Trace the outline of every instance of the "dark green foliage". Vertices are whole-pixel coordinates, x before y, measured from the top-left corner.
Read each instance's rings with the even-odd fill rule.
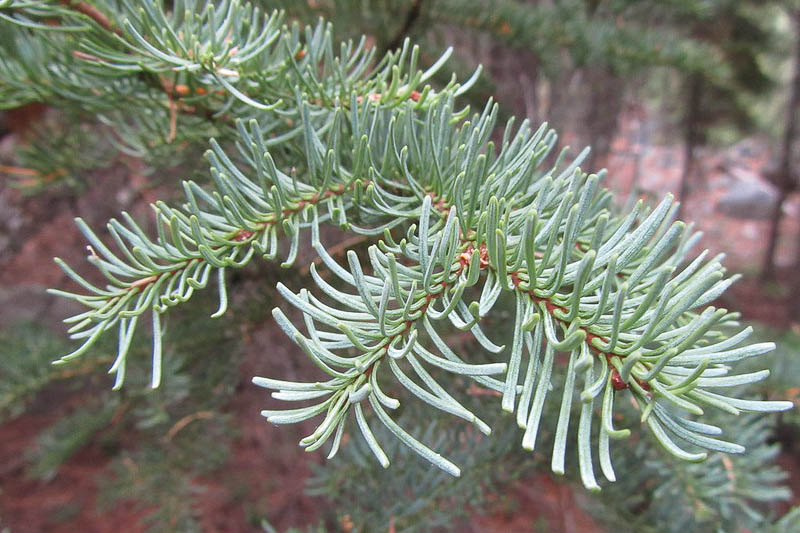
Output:
[[[702,64],[688,69],[688,78],[697,80],[699,84],[699,104],[696,115],[689,119],[696,123],[698,144],[705,144],[716,128],[730,126],[747,132],[759,120],[754,115],[753,96],[767,94],[775,85],[775,81],[765,66],[765,56],[775,51],[774,29],[769,27],[777,14],[773,9],[776,2],[718,0],[677,18],[677,22],[687,25],[689,37],[709,47],[715,54],[720,70],[709,70]]]
[[[445,421],[431,423],[416,433],[465,467],[464,476],[456,480],[420,461],[385,429],[376,431],[376,438],[387,443],[386,452],[395,459],[395,468],[389,471],[377,468],[369,448],[362,440],[354,439],[343,447],[341,460],[317,467],[309,485],[309,494],[324,496],[339,512],[349,514],[357,531],[386,531],[392,523],[398,532],[450,530],[476,512],[485,510],[488,495],[501,493],[509,484],[530,472],[534,465],[529,456],[518,450],[519,431],[509,419],[497,425],[504,430],[494,437],[485,437],[468,428]],[[401,416],[401,423],[412,424],[424,416],[422,410],[413,408]],[[338,522],[342,521],[340,515],[333,518]]]
[[[3,356],[0,360],[0,420],[11,418],[24,411],[26,402],[55,380],[81,373],[79,369],[72,369],[66,376],[50,364],[55,356],[64,350],[65,344],[62,339],[43,327],[33,323],[22,323],[0,329],[0,344]]]
[[[111,162],[111,146],[103,142],[100,134],[101,126],[84,116],[67,114],[67,116],[48,120],[36,126],[30,134],[31,140],[16,150],[16,164],[20,169],[10,169],[11,184],[28,194],[34,194],[49,190],[64,192],[69,189],[80,191],[85,190],[89,170],[106,168]]]
[[[787,476],[778,466],[770,466],[779,451],[779,445],[766,443],[772,428],[762,420],[749,419],[736,421],[739,440],[747,446],[748,454],[741,456],[712,455],[703,465],[679,462],[655,455],[644,442],[632,443],[614,459],[630,468],[637,464],[641,470],[604,490],[598,501],[593,502],[597,516],[614,525],[617,530],[636,532],[673,532],[692,531],[709,533],[719,531],[734,532],[757,531],[770,521],[764,514],[767,508],[763,503],[790,499],[790,491],[780,485]],[[715,417],[718,425],[730,424],[729,415],[723,414]],[[609,508],[617,510],[613,515],[608,512]]]
[[[22,409],[20,394],[24,391],[27,397],[35,393],[51,398],[66,394],[80,399],[74,408],[40,433],[35,446],[27,454],[27,475],[47,481],[58,475],[58,468],[88,444],[97,445],[113,458],[101,481],[103,503],[106,507],[132,501],[140,507],[151,531],[198,531],[196,502],[204,489],[200,476],[213,472],[224,464],[230,454],[230,444],[236,435],[226,412],[238,382],[239,353],[230,321],[223,318],[218,327],[208,328],[201,319],[205,314],[202,309],[192,308],[173,315],[164,334],[171,340],[164,366],[165,385],[154,391],[148,390],[149,374],[143,367],[134,367],[128,377],[130,386],[121,392],[108,391],[108,378],[97,373],[97,365],[108,366],[110,343],[99,342],[81,366],[68,370],[50,363],[65,347],[53,334],[38,326],[26,325],[0,331],[0,343],[11,349],[3,355],[4,371],[13,362],[25,365],[17,371],[17,386],[6,373],[0,385],[9,387],[3,398],[15,401],[15,413]],[[46,387],[56,379],[78,379],[80,375],[81,389],[71,391],[54,391]],[[147,344],[133,348],[130,355],[134,360],[148,357]],[[82,398],[81,388],[95,391]],[[99,381],[104,383],[97,393]]]
[[[145,523],[150,531],[156,532],[183,531],[203,531],[198,522],[199,509],[198,502],[205,489],[201,476],[209,474],[223,466],[229,454],[228,446],[231,438],[231,428],[223,416],[213,412],[211,418],[203,417],[189,423],[172,437],[156,439],[142,435],[142,443],[139,449],[122,451],[112,463],[109,472],[101,485],[102,499],[106,506],[123,502],[132,502],[146,514]]]
[[[115,410],[119,405],[118,399],[105,397],[101,402],[86,401],[88,405],[83,406],[72,414],[64,416],[53,425],[46,429],[37,439],[37,445],[28,455],[29,468],[28,475],[47,481],[56,476],[60,466],[96,436],[98,432],[106,428],[110,422]]]
[[[517,49],[533,52],[550,75],[564,68],[565,55],[569,62],[566,67],[605,66],[618,71],[629,71],[656,66],[668,66],[680,68],[709,63],[711,51],[665,22],[665,14],[674,15],[675,5],[663,6],[653,2],[587,2],[583,0],[564,0],[556,2],[526,2],[515,0],[492,0],[477,2],[466,0],[422,0],[417,16],[405,35],[423,39],[427,30],[449,26],[466,28],[491,35],[496,41]],[[276,2],[291,14],[307,21],[318,15],[332,21],[343,38],[353,38],[365,33],[375,36],[379,44],[385,44],[404,29],[404,24],[417,2],[398,0],[323,0],[315,2]]]
[[[129,377],[131,385],[123,395],[128,405],[123,419],[117,423],[131,431],[117,434],[123,448],[117,453],[101,486],[104,504],[132,501],[144,511],[149,531],[199,531],[197,501],[205,489],[200,477],[221,468],[230,455],[230,445],[236,434],[225,411],[233,396],[238,378],[237,364],[239,355],[231,329],[231,321],[224,319],[220,327],[208,328],[202,321],[203,311],[198,309],[187,313],[179,313],[168,325],[167,335],[175,343],[170,345],[164,367],[165,385],[156,391],[147,391],[149,378],[146,372],[134,371]],[[131,355],[138,358],[146,355],[146,351],[139,350]]]

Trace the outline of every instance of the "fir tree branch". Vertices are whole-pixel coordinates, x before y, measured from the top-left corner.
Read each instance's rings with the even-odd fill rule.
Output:
[[[751,331],[727,334],[738,315],[708,307],[736,278],[726,278],[720,257],[684,262],[697,237],[676,221],[671,197],[650,211],[640,203],[627,215],[612,210],[609,193],[598,186],[604,174],[590,175],[578,168],[588,152],[565,164],[566,149],[548,165],[557,138],[552,130],[508,123],[497,147],[491,140],[498,109],[491,101],[475,115],[456,107],[456,100],[477,78],[436,91],[427,82],[450,52],[424,72],[418,69],[419,49],[408,44],[374,64],[374,53],[360,44],[345,43],[336,56],[329,25],[280,27],[281,14],[266,16],[232,1],[201,3],[193,18],[152,3],[139,10],[130,2],[107,6],[122,33],[81,29],[80,51],[99,60],[81,61],[72,75],[40,73],[38,89],[88,107],[104,106],[133,87],[135,101],[147,103],[153,90],[138,75],[176,76],[166,93],[193,95],[219,114],[234,117],[236,130],[227,132],[239,154],[231,155],[214,141],[208,154],[213,188],[184,182],[185,206],[155,205],[157,237],[151,238],[127,214],[107,226],[119,252],[113,252],[82,221],[78,223],[92,245],[89,261],[109,280],[105,289],[91,284],[61,262],[61,266],[88,294],[56,292],[84,304],[88,310],[66,320],[82,345],[61,362],[80,357],[108,330],[118,328],[115,388],[123,384],[127,354],[140,316],[150,313],[154,337],[152,387],[159,386],[162,364],[161,315],[205,287],[213,273],[219,281],[220,316],[227,307],[225,269],[245,266],[255,254],[275,260],[281,235],[291,243],[282,266],[294,263],[303,231],[310,228],[313,247],[347,291],[327,283],[313,265],[308,269],[323,297],[277,285],[279,293],[301,313],[305,334],[278,308],[272,313],[282,329],[330,379],[302,383],[255,377],[277,400],[318,402],[295,409],[263,411],[272,423],[294,423],[322,415],[322,421],[300,444],[311,452],[333,439],[330,455],[337,453],[350,412],[368,446],[383,467],[391,462],[370,428],[369,412],[402,443],[449,474],[460,475],[460,468],[406,431],[386,412],[400,406],[394,388],[490,432],[427,368],[466,377],[501,394],[501,409],[516,414],[524,448],[534,449],[559,353],[569,354],[552,458],[552,470],[563,474],[570,423],[577,411],[577,456],[583,485],[596,490],[593,441],[604,477],[615,481],[609,440],[628,437],[630,431],[612,426],[616,395],[629,393],[654,438],[669,452],[686,461],[703,461],[707,449],[740,454],[742,446],[718,439],[720,428],[697,420],[708,406],[730,412],[787,410],[789,402],[749,400],[713,392],[764,379],[766,371],[729,376],[729,363],[771,351],[773,343],[741,345]],[[319,240],[319,224],[329,222],[355,234],[384,236],[369,251],[369,271],[352,251],[347,254],[348,269],[336,263]],[[443,322],[470,333],[493,361],[477,364],[453,351],[437,330]],[[480,324],[506,292],[516,300],[511,337],[498,340]],[[76,97],[75,88],[91,86],[103,73],[121,82],[94,96]],[[11,94],[26,98],[18,64],[6,67]],[[24,5],[10,18],[29,26],[31,14]],[[383,390],[379,374],[389,377],[392,389]],[[40,46],[39,59],[55,53]],[[406,229],[399,242],[392,228]],[[155,90],[164,105],[165,86]]]

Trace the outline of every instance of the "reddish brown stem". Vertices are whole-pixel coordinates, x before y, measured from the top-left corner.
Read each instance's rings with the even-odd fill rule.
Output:
[[[121,35],[121,30],[113,25],[111,23],[107,16],[94,6],[86,2],[82,1],[76,2],[72,0],[62,0],[61,3],[66,6],[90,18],[106,30]]]

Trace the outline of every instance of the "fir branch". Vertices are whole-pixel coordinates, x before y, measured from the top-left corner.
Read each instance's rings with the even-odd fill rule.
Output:
[[[746,455],[729,456],[715,452],[702,464],[680,462],[654,453],[646,441],[628,443],[623,453],[617,454],[619,464],[628,474],[601,495],[601,501],[610,503],[597,516],[608,523],[627,524],[626,530],[651,532],[710,531],[770,531],[767,509],[765,503],[790,499],[791,492],[780,485],[787,477],[773,462],[779,451],[779,446],[768,443],[771,421],[751,415],[734,420],[739,430],[737,437],[749,449]],[[727,426],[734,417],[725,413],[714,413],[709,418],[717,426]],[[631,471],[634,465],[644,465],[638,472]],[[652,483],[654,475],[660,481],[656,484]]]
[[[110,20],[121,20],[121,35],[82,29],[80,51],[99,60],[79,61],[72,75],[41,73],[40,89],[88,107],[103,105],[132,88],[135,102],[149,102],[154,91],[138,75],[177,76],[166,96],[186,91],[214,112],[235,118],[236,132],[228,131],[239,152],[232,157],[214,141],[209,154],[213,190],[185,182],[186,205],[175,207],[160,202],[155,206],[157,238],[150,238],[127,214],[107,226],[119,252],[112,252],[82,221],[78,223],[92,245],[90,260],[108,280],[107,288],[94,286],[61,262],[62,267],[88,294],[56,292],[84,304],[89,310],[68,319],[72,336],[84,343],[61,362],[81,356],[108,330],[118,327],[119,351],[111,371],[123,384],[127,354],[140,315],[151,314],[154,335],[152,386],[159,386],[162,360],[161,315],[205,287],[213,273],[218,280],[221,316],[227,307],[225,269],[245,266],[255,254],[276,259],[280,235],[291,241],[283,266],[294,263],[303,231],[310,228],[313,247],[348,292],[327,283],[312,264],[310,272],[323,297],[278,285],[279,293],[302,314],[305,335],[278,308],[273,314],[280,327],[330,379],[311,383],[254,378],[279,400],[318,402],[296,409],[263,411],[272,423],[294,423],[323,414],[323,420],[300,444],[311,452],[333,439],[331,455],[336,454],[351,410],[368,447],[384,467],[391,462],[370,428],[369,411],[402,443],[449,474],[460,475],[460,468],[401,427],[388,412],[401,404],[378,374],[389,376],[394,387],[489,433],[489,427],[463,406],[427,368],[466,377],[501,394],[501,409],[516,413],[524,448],[534,449],[559,353],[569,354],[553,453],[552,470],[562,474],[574,399],[578,397],[577,453],[583,485],[596,490],[592,426],[600,427],[596,445],[602,474],[613,482],[609,440],[628,437],[630,431],[612,426],[616,395],[629,393],[651,433],[668,452],[687,461],[703,461],[706,449],[739,454],[743,447],[717,438],[721,429],[697,420],[708,406],[730,412],[787,410],[789,402],[748,400],[712,392],[764,379],[766,371],[729,376],[729,363],[769,352],[773,343],[742,345],[750,330],[728,335],[738,315],[707,306],[731,284],[718,257],[683,262],[698,237],[674,219],[675,207],[669,197],[651,211],[639,204],[625,216],[612,211],[609,192],[598,187],[604,173],[589,175],[578,168],[588,151],[565,165],[566,150],[547,165],[557,135],[545,127],[507,124],[500,144],[491,143],[498,109],[491,101],[477,114],[456,107],[456,100],[477,78],[436,91],[426,81],[442,66],[449,52],[425,72],[418,69],[419,49],[408,44],[377,62],[363,44],[344,43],[336,56],[329,25],[306,28],[280,26],[281,14],[263,15],[234,1],[193,3],[195,17],[149,2],[142,10],[123,0]],[[369,251],[370,271],[353,252],[347,253],[348,269],[336,263],[319,240],[319,224],[328,221],[356,234],[384,236]],[[480,325],[504,293],[513,296],[516,306],[512,336],[497,343]],[[443,322],[470,333],[494,360],[476,364],[452,350],[437,330]],[[93,96],[75,97],[75,90],[101,77],[118,76],[120,82]],[[11,91],[24,87],[18,66],[8,65]],[[25,25],[30,14],[23,7],[15,23]],[[171,127],[176,127],[174,102],[169,100]],[[40,46],[40,59],[54,53]],[[395,227],[407,229],[398,242]]]

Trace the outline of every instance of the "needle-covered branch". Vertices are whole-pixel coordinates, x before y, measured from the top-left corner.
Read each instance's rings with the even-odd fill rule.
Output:
[[[107,24],[68,3],[5,1],[0,10],[14,53],[0,56],[0,91],[16,104],[42,98],[103,110],[130,104],[129,143],[146,152],[151,144],[135,116],[165,117],[166,144],[180,134],[180,112],[206,118],[219,129],[221,141],[209,141],[210,186],[184,181],[184,204],[155,203],[155,236],[126,214],[108,224],[109,245],[80,220],[79,226],[91,244],[89,261],[107,278],[105,287],[88,282],[63,262],[58,263],[83,288],[81,293],[53,291],[82,303],[88,310],[68,319],[70,334],[82,344],[60,362],[83,356],[105,332],[116,329],[120,347],[111,369],[118,388],[124,381],[127,354],[140,318],[153,320],[153,387],[160,383],[162,315],[217,278],[220,316],[227,309],[226,271],[246,265],[256,254],[290,268],[306,235],[336,282],[310,267],[315,290],[278,285],[278,292],[298,313],[273,312],[278,325],[326,376],[325,381],[295,382],[263,377],[253,381],[272,390],[274,399],[301,403],[300,408],[264,410],[269,421],[280,424],[322,417],[314,431],[299,442],[310,452],[332,440],[331,457],[339,450],[348,420],[355,425],[380,465],[391,462],[372,429],[377,421],[420,456],[455,476],[461,469],[397,423],[391,412],[412,397],[489,433],[491,428],[460,400],[456,384],[469,379],[500,395],[499,408],[515,415],[524,448],[534,450],[549,396],[560,401],[552,455],[552,470],[563,474],[568,442],[574,434],[581,480],[590,489],[600,488],[594,473],[595,457],[605,478],[614,481],[609,442],[630,436],[631,429],[615,427],[615,403],[624,395],[639,408],[642,424],[669,453],[688,461],[702,461],[709,450],[740,454],[744,448],[720,438],[721,428],[702,421],[706,408],[730,412],[787,410],[789,402],[749,400],[717,391],[762,380],[769,371],[731,375],[731,363],[772,351],[772,343],[745,344],[750,328],[736,331],[738,314],[710,306],[732,282],[718,257],[688,256],[700,236],[675,218],[676,205],[669,196],[651,210],[640,201],[629,213],[618,213],[601,183],[604,173],[588,174],[579,168],[588,151],[567,163],[567,149],[555,155],[556,133],[511,120],[496,137],[497,106],[491,101],[477,114],[458,107],[457,99],[476,79],[435,89],[427,81],[443,66],[449,52],[423,70],[418,48],[408,44],[378,60],[363,40],[334,46],[330,25],[285,26],[280,13],[267,15],[237,0],[220,2],[176,1],[170,10],[159,2],[98,2]],[[338,263],[321,243],[319,226],[326,222],[377,239],[365,258],[348,251],[346,267]],[[501,300],[514,302],[512,333],[502,338],[484,325]],[[470,332],[484,359],[461,353],[449,342],[448,327]],[[563,375],[563,388],[551,391],[554,376]],[[22,49],[36,41],[26,53],[35,59],[27,69]]]

